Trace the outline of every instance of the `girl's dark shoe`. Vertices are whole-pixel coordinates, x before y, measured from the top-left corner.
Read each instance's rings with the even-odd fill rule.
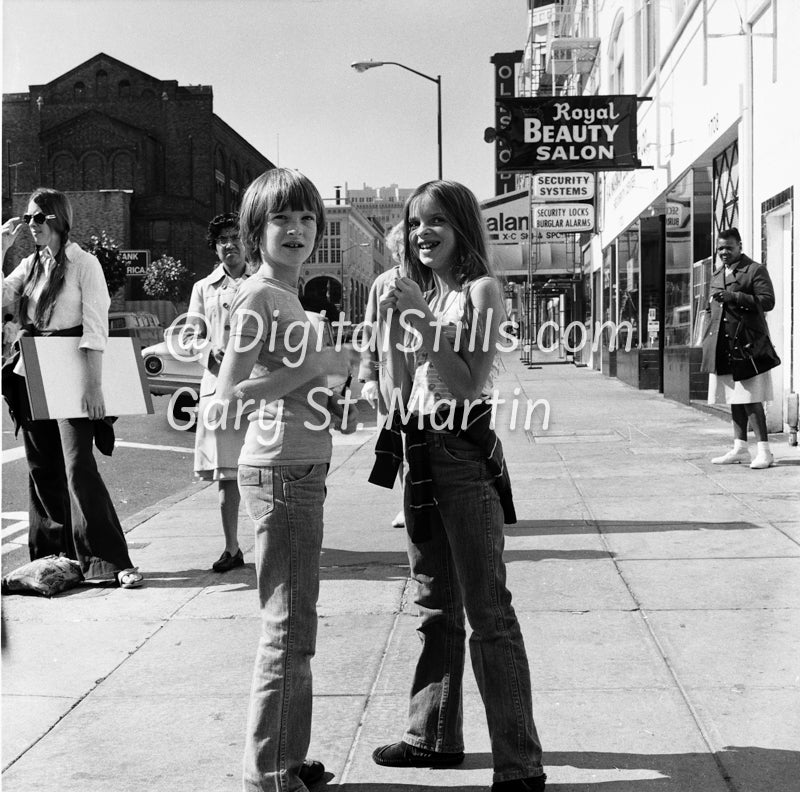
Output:
[[[527,778],[493,783],[491,788],[491,792],[544,792],[545,788],[546,774]]]
[[[322,762],[319,761],[306,759],[300,769],[298,774],[300,779],[303,783],[307,787],[317,782],[322,779],[325,773],[325,768]]]
[[[464,759],[464,752],[452,753],[434,752],[412,746],[402,741],[397,743],[379,747],[373,752],[372,757],[376,763],[383,766],[398,767],[428,767],[432,768],[453,766],[461,764]]]
[[[231,555],[226,549],[217,561],[212,566],[213,571],[220,573],[229,571],[244,564],[243,554],[240,548],[238,549],[235,555]]]

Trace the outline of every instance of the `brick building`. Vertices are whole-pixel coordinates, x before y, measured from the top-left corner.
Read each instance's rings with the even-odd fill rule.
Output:
[[[153,257],[166,253],[180,259],[199,277],[208,274],[216,261],[204,242],[208,221],[216,214],[237,208],[243,191],[253,178],[274,165],[213,112],[212,86],[180,85],[175,80],[160,80],[102,52],[46,84],[29,86],[28,93],[3,94],[3,216],[23,213],[28,195],[38,186],[51,186],[70,194],[76,214],[72,238],[80,243],[104,228],[125,248],[150,250]],[[142,297],[138,283],[132,280],[127,290],[129,298]],[[16,256],[4,264],[7,272],[24,248]]]

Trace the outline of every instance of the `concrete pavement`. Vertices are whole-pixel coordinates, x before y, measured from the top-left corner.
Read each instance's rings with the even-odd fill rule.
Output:
[[[548,789],[575,792],[786,792],[800,788],[800,451],[778,435],[772,444],[778,465],[767,471],[711,466],[708,459],[730,445],[730,427],[723,419],[570,365],[524,366],[509,353],[498,385],[504,397],[519,399],[518,428],[510,429],[509,403],[497,419],[511,471],[519,523],[507,527],[508,577],[532,665],[535,716],[545,749]],[[83,587],[55,598],[3,597],[6,643],[2,660],[3,792],[183,792],[233,792],[239,789],[243,733],[258,625],[250,525],[243,514],[240,532],[247,565],[221,577],[207,570],[222,548],[214,487],[196,485],[126,522],[133,558],[148,578],[141,590]],[[374,746],[400,738],[418,643],[403,531],[389,527],[401,495],[367,484],[375,433],[366,431],[338,440],[328,483],[311,756],[326,763],[328,784],[345,792],[408,792],[449,787],[472,792],[489,788],[492,764],[482,706],[470,671],[465,690],[466,762],[451,770],[398,770],[376,767],[369,758]],[[519,427],[527,399],[549,402],[549,427],[542,428],[543,404],[536,407],[530,432]]]

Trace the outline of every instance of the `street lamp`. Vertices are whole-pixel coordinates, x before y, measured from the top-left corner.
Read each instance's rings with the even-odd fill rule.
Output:
[[[411,72],[419,76],[437,84],[437,127],[438,149],[438,179],[442,180],[442,123],[441,100],[441,75],[437,75],[435,78],[407,66],[399,62],[387,61],[359,61],[351,63],[351,67],[358,72],[362,73],[370,69],[386,65],[394,65]]]
[[[345,258],[344,254],[350,250],[357,247],[370,247],[372,243],[366,242],[364,243],[355,243],[340,251],[341,261],[340,259],[341,285],[341,303],[340,312],[347,314],[345,299],[346,294],[344,277],[345,273]],[[347,317],[346,318],[351,319],[351,317]]]

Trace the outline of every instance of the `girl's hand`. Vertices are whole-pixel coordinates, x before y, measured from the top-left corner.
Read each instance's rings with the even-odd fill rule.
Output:
[[[87,414],[89,419],[96,420],[100,420],[104,418],[106,414],[102,388],[89,386],[84,392],[81,404],[82,408]]]
[[[4,257],[7,252],[15,243],[19,232],[23,225],[20,217],[12,217],[3,224],[0,230],[2,235],[2,256]]]
[[[396,310],[401,312],[411,309],[420,310],[427,313],[429,309],[419,286],[416,282],[408,278],[403,277],[396,280],[392,291],[394,296]]]

